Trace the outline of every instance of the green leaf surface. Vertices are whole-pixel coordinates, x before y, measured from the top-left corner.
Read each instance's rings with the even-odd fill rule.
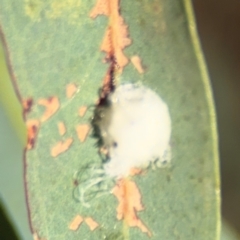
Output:
[[[73,177],[74,173],[81,170],[87,163],[100,163],[101,161],[97,153],[96,140],[90,136],[81,144],[75,130],[77,124],[89,123],[92,113],[91,107],[83,118],[78,116],[78,107],[93,105],[98,97],[98,91],[109,65],[102,63],[104,55],[99,50],[108,22],[107,17],[100,16],[93,20],[88,16],[96,1],[64,0],[41,1],[37,0],[1,0],[0,19],[12,69],[11,74],[22,99],[33,98],[33,106],[26,119],[40,119],[44,111],[43,107],[37,104],[38,99],[58,96],[61,105],[59,110],[47,121],[41,124],[34,149],[26,152],[28,200],[31,211],[32,230],[40,237],[50,240],[59,239],[148,239],[147,235],[143,233],[137,228],[129,228],[116,218],[117,201],[113,195],[107,195],[92,200],[90,209],[85,207],[73,198],[72,193],[74,188]],[[172,167],[147,171],[144,176],[137,176],[133,178],[140,190],[145,209],[137,214],[152,233],[152,239],[197,239],[219,239],[220,231],[219,196],[219,183],[217,145],[214,111],[210,87],[204,63],[199,46],[190,1],[146,0],[131,1],[121,0],[121,13],[127,25],[132,43],[124,52],[129,57],[139,54],[146,69],[145,73],[140,75],[130,62],[124,69],[123,74],[117,78],[119,82],[140,82],[156,91],[168,105],[172,121]],[[86,218],[90,216],[100,224],[96,231],[90,231],[84,222],[77,231],[69,231],[68,226],[77,213]],[[51,157],[50,150],[58,141],[73,137],[73,143],[67,151],[55,158]],[[75,83],[79,90],[70,100],[66,96],[66,85],[70,83]],[[59,135],[57,125],[58,121],[64,121],[68,132],[63,136]]]

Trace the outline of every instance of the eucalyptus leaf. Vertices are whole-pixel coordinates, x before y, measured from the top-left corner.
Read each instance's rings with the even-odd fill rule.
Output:
[[[76,201],[72,194],[75,188],[74,174],[81,171],[88,164],[101,164],[95,139],[89,135],[85,142],[79,141],[76,131],[77,124],[89,124],[93,114],[92,106],[98,98],[98,92],[109,65],[103,62],[104,55],[99,49],[108,24],[108,17],[100,16],[93,20],[88,16],[95,4],[94,0],[85,1],[73,0],[1,0],[0,17],[11,69],[11,76],[21,97],[21,101],[32,98],[33,103],[31,111],[25,115],[26,119],[41,119],[45,108],[38,104],[39,99],[48,99],[56,96],[60,103],[60,107],[56,113],[46,121],[41,123],[33,149],[26,151],[26,183],[33,234],[40,239],[132,239],[148,239],[149,237],[138,228],[129,227],[122,221],[117,220],[116,209],[118,204],[116,199],[111,193],[91,200],[89,208]],[[215,115],[211,91],[205,65],[199,45],[190,1],[146,0],[131,1],[123,0],[120,3],[121,14],[128,27],[132,44],[123,50],[128,59],[136,55],[140,56],[145,71],[141,75],[130,62],[118,77],[118,83],[139,82],[157,92],[168,105],[172,122],[172,134],[171,138],[172,154],[171,166],[154,170],[148,169],[145,174],[133,177],[141,193],[144,210],[138,213],[138,217],[148,228],[152,235],[152,239],[197,239],[220,239],[219,184],[219,172]],[[69,225],[74,217],[79,214],[84,218],[91,217],[100,225],[92,232],[84,222],[76,231],[69,230]],[[51,157],[51,149],[57,142],[72,138],[73,142],[67,151],[55,157]],[[73,82],[77,87],[77,91],[72,98],[66,98],[66,86]],[[65,136],[60,136],[58,130],[58,122],[64,122],[67,130]],[[89,107],[83,118],[77,114],[81,106]]]

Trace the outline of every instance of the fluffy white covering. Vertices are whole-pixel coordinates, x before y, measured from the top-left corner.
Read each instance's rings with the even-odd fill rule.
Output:
[[[131,168],[145,166],[152,161],[158,159],[163,162],[168,150],[171,132],[171,121],[167,105],[165,103],[156,93],[146,87],[133,84],[125,84],[120,86],[108,97],[112,105],[112,118],[107,130],[108,136],[115,141],[116,145],[109,148],[110,161],[104,165],[104,167],[106,174],[112,177],[123,177],[128,175]]]

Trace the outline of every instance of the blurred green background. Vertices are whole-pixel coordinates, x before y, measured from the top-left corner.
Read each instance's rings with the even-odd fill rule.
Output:
[[[193,4],[195,12],[200,38],[208,67],[213,89],[216,106],[218,122],[222,183],[222,210],[223,218],[229,223],[223,226],[222,240],[240,239],[237,235],[240,230],[240,161],[240,119],[240,30],[240,1],[234,0],[193,0]],[[28,225],[23,183],[23,148],[26,136],[25,129],[23,123],[21,109],[9,78],[2,47],[0,47],[0,157],[1,161],[0,172],[0,239],[31,239],[31,236]]]
[[[222,213],[224,218],[234,227],[240,232],[240,176],[239,172],[240,168],[240,82],[240,1],[232,0],[193,0],[200,38],[208,67],[214,95],[217,113],[218,123],[221,167],[222,189]]]

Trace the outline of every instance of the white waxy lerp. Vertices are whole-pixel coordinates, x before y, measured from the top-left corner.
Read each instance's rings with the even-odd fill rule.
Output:
[[[161,162],[169,160],[169,144],[171,132],[171,121],[168,108],[165,102],[153,91],[141,85],[133,84],[123,84],[116,88],[116,89],[108,98],[109,105],[108,114],[106,114],[109,119],[105,120],[103,114],[103,120],[109,124],[99,124],[100,132],[103,137],[104,143],[108,150],[109,162],[105,163],[104,166],[105,173],[109,176],[119,178],[127,176],[132,168],[145,166],[157,159]]]

